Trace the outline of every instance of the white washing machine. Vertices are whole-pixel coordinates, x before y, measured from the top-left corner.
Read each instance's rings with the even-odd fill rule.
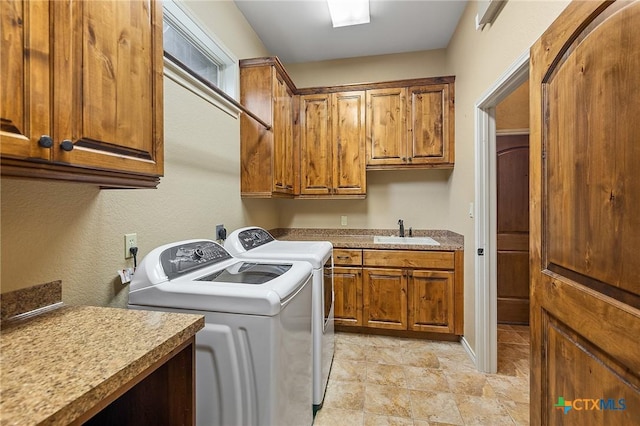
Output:
[[[225,242],[225,248],[237,258],[255,258],[267,260],[294,261],[306,261],[312,264],[313,270],[312,323],[313,345],[313,403],[316,410],[322,405],[334,353],[334,304],[332,243],[325,241],[278,241],[267,231],[258,227],[248,227],[236,230],[229,235]]]
[[[150,252],[139,265],[130,286],[129,308],[192,313],[205,315],[205,327],[196,334],[196,421],[199,426],[266,425],[311,425],[313,420],[312,401],[312,345],[310,304],[312,299],[311,267],[307,262],[236,259],[217,243],[209,240],[189,240],[162,246]]]

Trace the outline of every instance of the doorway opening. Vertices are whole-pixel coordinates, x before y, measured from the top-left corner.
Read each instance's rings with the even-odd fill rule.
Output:
[[[498,274],[497,185],[496,142],[497,138],[496,113],[497,106],[529,79],[529,52],[527,51],[518,58],[505,72],[480,98],[476,103],[476,129],[475,133],[476,159],[476,187],[475,191],[476,207],[476,252],[475,266],[476,298],[475,302],[476,322],[476,365],[478,370],[489,373],[496,373],[498,364],[498,330],[497,321],[498,303],[497,278]]]
[[[496,106],[496,148],[497,246],[497,373],[512,376],[529,377],[530,365],[529,361],[530,343],[529,323],[530,309],[529,297],[530,291],[529,260],[529,83],[528,79]]]

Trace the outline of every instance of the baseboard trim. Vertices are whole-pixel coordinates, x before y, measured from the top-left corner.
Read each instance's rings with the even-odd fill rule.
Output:
[[[460,340],[461,343],[463,347],[471,359],[474,365],[477,369],[476,358],[476,357],[475,353],[464,336],[462,336]]]

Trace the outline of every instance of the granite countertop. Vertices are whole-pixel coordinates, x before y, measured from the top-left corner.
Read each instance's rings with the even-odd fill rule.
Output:
[[[131,380],[192,337],[204,326],[203,316],[195,315],[84,306],[64,306],[39,315],[3,324],[0,358],[0,425],[68,424],[91,409],[106,397]]]
[[[374,242],[374,236],[398,236],[398,229],[332,229],[310,228],[277,228],[270,231],[275,238],[282,240],[317,241],[330,241],[335,248],[358,249],[389,249],[412,250],[447,251],[464,250],[464,237],[460,234],[446,230],[413,230],[413,237],[431,237],[441,245],[395,244],[382,244]],[[407,236],[410,230],[406,228],[405,233]]]

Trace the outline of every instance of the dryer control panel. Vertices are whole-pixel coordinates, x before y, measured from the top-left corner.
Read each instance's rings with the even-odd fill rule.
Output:
[[[221,262],[233,257],[220,245],[212,241],[197,241],[174,246],[163,251],[160,256],[160,260],[165,273],[169,279],[191,272],[195,270]]]
[[[244,249],[248,251],[252,249],[260,246],[275,240],[271,234],[267,231],[261,228],[250,228],[252,229],[247,229],[238,233],[238,238]]]

